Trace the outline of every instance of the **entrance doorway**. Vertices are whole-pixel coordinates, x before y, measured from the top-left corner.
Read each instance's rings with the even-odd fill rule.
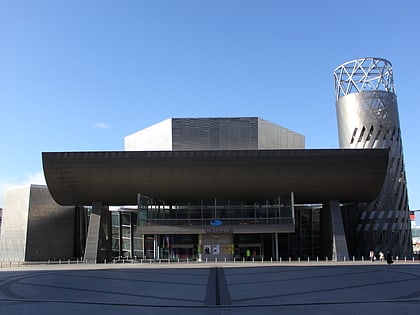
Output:
[[[238,244],[238,252],[239,256],[237,257],[235,256],[236,259],[244,259],[248,260],[257,259],[261,259],[262,255],[261,244],[259,243],[251,243],[247,244]]]
[[[235,252],[234,256],[236,260],[242,260],[263,259],[271,256],[271,245],[272,241],[271,238],[271,234],[234,234],[234,244]]]
[[[145,257],[148,259],[193,259],[197,258],[197,253],[198,235],[186,234],[181,235],[173,234],[167,235],[157,234],[155,235],[145,235],[144,240],[144,245]]]

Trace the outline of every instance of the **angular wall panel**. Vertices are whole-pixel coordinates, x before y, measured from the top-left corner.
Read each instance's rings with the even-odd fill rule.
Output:
[[[42,261],[74,258],[73,254],[75,227],[75,208],[72,206],[60,206],[53,200],[48,190],[47,186],[39,185],[28,185],[20,187],[12,188],[5,192],[5,196],[3,214],[3,222],[0,240],[0,260],[9,261]]]
[[[183,151],[206,150],[246,150],[269,149],[303,149],[305,145],[305,137],[288,129],[257,117],[233,117],[231,118],[170,118],[147,128],[125,137],[124,140],[126,151]]]

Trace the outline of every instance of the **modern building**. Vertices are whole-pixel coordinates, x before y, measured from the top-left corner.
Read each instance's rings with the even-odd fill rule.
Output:
[[[395,187],[388,185],[390,169],[396,158],[392,142],[397,137],[401,142],[399,126],[392,139],[392,129],[398,121],[393,118],[391,126],[385,125],[389,114],[382,115],[383,121],[378,125],[355,118],[361,108],[372,107],[372,111],[383,111],[380,106],[396,110],[396,101],[388,106],[383,105],[382,92],[374,92],[362,106],[353,100],[359,90],[353,90],[344,84],[354,78],[345,63],[342,71],[350,74],[346,77],[336,68],[337,110],[340,144],[340,149],[305,149],[305,138],[300,134],[257,117],[219,118],[171,118],[124,138],[125,151],[81,152],[42,152],[42,159],[48,192],[56,204],[73,210],[73,241],[72,257],[83,256],[85,260],[100,262],[122,257],[154,259],[238,260],[249,259],[329,259],[338,260],[367,257],[370,249],[390,250],[395,255],[411,254],[402,241],[387,234],[389,229],[396,228],[390,221],[404,216],[404,209],[382,201],[381,194],[396,195]],[[26,207],[13,206],[12,201],[4,205],[5,220],[10,208],[27,217]],[[379,129],[379,138],[384,140],[381,145],[353,145],[376,137]],[[411,230],[398,220],[399,235],[409,236]],[[2,232],[2,248],[10,246],[10,233]],[[404,196],[401,207],[406,206],[406,186],[397,190],[399,196]],[[45,228],[52,224],[47,213],[41,216]],[[384,232],[379,244],[376,237],[379,230]],[[366,210],[371,203],[377,203],[375,210]],[[376,64],[377,58],[366,58]],[[387,68],[389,63],[380,59]],[[37,259],[19,255],[25,259]]]
[[[168,120],[128,137],[141,151],[99,152],[43,152],[44,172],[49,190],[58,203],[64,205],[92,206],[84,259],[102,261],[116,256],[141,257],[156,259],[186,258],[193,259],[242,259],[249,254],[259,258],[274,259],[327,257],[341,259],[349,257],[341,217],[340,204],[373,200],[381,189],[386,173],[388,149],[347,149],[309,150],[302,148],[304,137],[258,118],[199,118]],[[148,150],[151,129],[162,135],[169,129],[171,134],[169,139],[176,139],[186,150]],[[270,149],[257,149],[262,137],[270,137]],[[226,149],[219,139],[233,144],[234,149]],[[271,126],[271,132],[259,127],[260,123]],[[185,143],[179,133],[188,135]]]
[[[379,195],[373,201],[349,206],[345,213],[346,231],[352,241],[348,244],[352,251],[360,255],[371,249],[395,252],[401,256],[408,256],[412,254],[411,234],[407,187],[402,145],[402,138],[393,75],[392,65],[388,60],[377,58],[361,58],[342,64],[334,70],[336,97],[336,107],[340,148],[388,148],[390,152],[385,182]]]

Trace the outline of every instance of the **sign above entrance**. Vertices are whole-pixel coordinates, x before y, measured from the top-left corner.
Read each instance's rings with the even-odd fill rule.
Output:
[[[204,229],[204,233],[211,233],[215,234],[228,233],[232,233],[232,232],[229,227],[213,226],[211,227],[205,227]]]

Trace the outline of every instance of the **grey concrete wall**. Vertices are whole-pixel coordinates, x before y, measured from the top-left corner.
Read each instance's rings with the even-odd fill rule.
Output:
[[[64,259],[73,258],[75,211],[73,206],[64,207],[57,204],[52,198],[48,190],[47,186],[39,185],[29,185],[10,189],[5,193],[5,197],[3,217],[3,226],[0,238],[0,260],[33,261],[45,261],[49,259]]]
[[[0,260],[8,261],[10,260],[23,261],[25,257],[26,241],[26,235],[28,218],[29,206],[30,186],[26,185],[6,190],[4,194],[4,202],[2,224],[0,239]]]
[[[28,222],[26,248],[25,261],[36,261],[52,259],[66,259],[73,258],[75,218],[75,207],[71,206],[60,206],[53,200],[46,186],[31,185]]]

